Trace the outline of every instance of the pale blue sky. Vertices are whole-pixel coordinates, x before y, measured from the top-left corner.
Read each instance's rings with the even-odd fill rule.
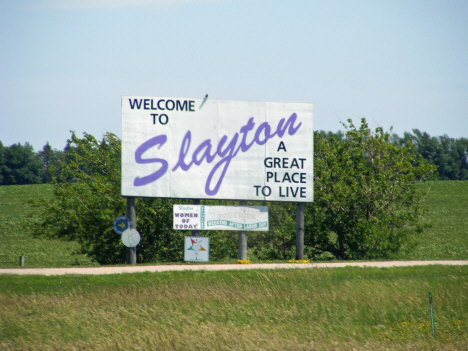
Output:
[[[48,141],[54,148],[63,149],[72,129],[78,133],[88,132],[99,138],[107,131],[121,135],[121,95],[202,97],[207,93],[213,98],[268,101],[309,102],[314,103],[314,128],[335,131],[341,128],[339,120],[367,118],[372,127],[393,128],[399,135],[416,128],[434,135],[447,134],[452,137],[468,137],[468,1],[265,1],[201,1],[100,0],[12,1],[0,0],[0,139],[4,145],[29,142],[38,150]]]

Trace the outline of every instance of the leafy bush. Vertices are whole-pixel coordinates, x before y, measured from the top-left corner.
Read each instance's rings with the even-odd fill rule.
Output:
[[[354,259],[387,257],[395,253],[407,242],[409,232],[421,229],[417,222],[423,213],[421,208],[422,194],[416,190],[416,183],[433,178],[436,172],[436,167],[428,164],[421,158],[417,159],[411,152],[412,145],[399,146],[395,143],[390,142],[390,134],[377,127],[374,133],[369,129],[366,120],[362,119],[360,129],[356,128],[351,121],[344,139],[340,140],[315,133],[314,148],[314,203],[306,206],[306,218],[305,245],[309,245],[312,255],[327,252],[340,259]]]

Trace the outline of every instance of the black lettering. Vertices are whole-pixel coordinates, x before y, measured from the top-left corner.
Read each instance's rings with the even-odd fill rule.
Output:
[[[256,185],[252,186],[256,189],[256,196],[259,196],[259,188],[262,186],[254,186]]]
[[[129,101],[129,102],[131,109],[134,109],[136,105],[137,109],[140,109],[141,108],[142,100],[133,99],[133,104],[130,98]]]
[[[298,193],[299,189],[299,188],[296,187],[296,191],[295,193],[292,187],[290,187],[291,193],[293,196],[294,197],[296,197]]]
[[[281,159],[279,158],[274,158],[274,167],[275,169],[277,165],[279,169],[280,167],[281,169],[280,163]]]
[[[270,196],[271,192],[271,188],[268,186],[264,186],[262,189],[262,194],[267,197],[268,196]],[[265,189],[267,189],[268,193],[268,194],[265,193]]]
[[[273,173],[271,172],[267,172],[267,182],[269,182],[269,179],[273,177]]]
[[[163,125],[166,125],[168,122],[168,116],[165,114],[161,114],[159,117],[159,123]]]
[[[183,110],[187,111],[187,102],[185,99],[182,105],[178,99],[176,102],[176,110],[185,111]]]
[[[278,147],[277,152],[281,151],[279,150],[285,150],[283,151],[287,152],[286,148],[283,142],[284,141],[281,141]]]
[[[293,173],[291,177],[291,178],[294,183],[298,183],[301,181],[295,180],[295,176],[300,174],[298,173]]]
[[[149,105],[150,101],[149,99],[144,99],[144,108],[145,110],[149,110],[150,109]]]
[[[303,166],[303,162],[307,159],[303,158],[299,158],[299,159],[301,162],[301,169],[305,168]]]
[[[160,103],[165,101],[166,100],[163,99],[159,100],[157,106],[159,110],[166,110],[160,106]]]
[[[153,99],[151,99],[151,110],[156,110],[158,109],[154,106],[153,105]]]
[[[297,167],[295,168],[299,168],[299,166],[296,158],[293,158],[293,160],[291,164],[290,168]]]
[[[282,188],[280,185],[279,190],[279,196],[282,197],[286,197],[286,195],[283,195],[282,192]]]
[[[300,175],[301,181],[299,182],[303,183],[306,183],[306,173],[301,173]]]
[[[167,110],[171,111],[174,110],[175,106],[175,104],[173,100],[167,100],[165,105]],[[172,103],[172,108],[169,108],[168,105],[170,103]]]
[[[288,158],[283,158],[282,161],[282,168],[289,168],[288,166],[288,162],[289,162]]]
[[[189,111],[193,112],[195,111],[194,107],[195,109],[194,104],[195,102],[193,101],[189,101]]]
[[[151,114],[152,117],[153,115],[153,124],[156,124],[156,116],[157,118],[158,114]]]
[[[270,168],[272,168],[272,157],[267,157],[266,159],[265,157],[264,163],[265,167]]]
[[[306,198],[306,193],[305,195],[306,188],[304,187],[299,188],[301,189],[300,196],[302,198]]]
[[[283,183],[287,180],[290,184],[291,182],[291,180],[288,173],[286,172],[283,177],[282,183],[283,181]]]

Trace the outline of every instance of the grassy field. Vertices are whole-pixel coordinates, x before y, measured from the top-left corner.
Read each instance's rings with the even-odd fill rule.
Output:
[[[0,275],[0,350],[124,350],[373,350],[468,350],[468,267],[428,266],[384,269],[355,268],[210,272],[206,271],[127,274],[95,276],[30,276]],[[26,204],[28,199],[51,196],[52,188],[47,185],[0,187],[0,218],[3,224],[0,234],[0,267],[17,267],[19,255],[26,255],[26,267],[59,267],[75,265],[94,265],[85,256],[73,254],[78,248],[76,244],[54,240],[35,239],[23,229],[23,224],[37,219],[37,212]],[[417,238],[420,243],[414,252],[401,254],[398,259],[468,259],[468,182],[433,182],[421,186],[427,193],[425,206],[429,211],[425,221],[432,226]],[[428,300],[428,292],[433,293],[436,339],[432,338]]]
[[[31,234],[23,229],[23,225],[29,223],[37,219],[37,210],[28,205],[28,200],[48,197],[52,195],[53,186],[49,185],[22,185],[20,186],[0,186],[0,221],[1,225],[0,234],[0,268],[9,268],[18,267],[19,263],[19,256],[24,255],[26,258],[26,267],[63,267],[75,265],[82,265],[91,266],[96,264],[92,263],[90,259],[83,255],[72,254],[79,249],[79,244],[72,242],[64,242],[57,240],[36,239],[32,238]]]
[[[254,271],[145,273],[96,276],[0,276],[0,350],[7,350],[124,350],[373,350],[467,350],[468,343],[468,267],[429,266],[385,269],[364,268],[258,270]],[[429,291],[433,294],[436,339],[432,338],[428,298]]]
[[[413,252],[407,253],[402,253],[399,258],[404,259],[420,259],[424,260],[441,259],[455,260],[460,259],[468,259],[468,182],[464,181],[438,181],[434,182],[430,182],[420,185],[421,189],[427,193],[424,203],[424,207],[429,211],[425,217],[424,222],[432,226],[426,230],[416,238],[419,243],[418,247]]]
[[[0,220],[2,224],[0,231],[0,241],[2,245],[0,249],[0,268],[7,268],[18,267],[19,256],[26,255],[26,267],[64,267],[77,265],[88,266],[98,265],[83,255],[73,253],[79,249],[78,244],[71,242],[64,242],[57,240],[34,239],[30,233],[21,228],[23,224],[37,220],[37,209],[31,208],[26,201],[32,199],[52,196],[52,185],[24,185],[22,186],[0,186]],[[437,181],[420,185],[422,189],[427,195],[423,206],[429,211],[424,221],[432,226],[415,238],[419,243],[418,247],[412,252],[401,252],[396,259],[415,259],[419,260],[440,259],[468,259],[468,182],[458,181]]]

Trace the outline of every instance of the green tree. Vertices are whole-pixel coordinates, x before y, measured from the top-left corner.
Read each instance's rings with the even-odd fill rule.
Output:
[[[42,164],[35,154],[32,146],[28,142],[23,145],[19,144],[14,144],[8,147],[2,147],[3,151],[3,164],[0,164],[0,172],[3,185],[14,185],[33,184],[37,184],[41,182],[43,171]]]
[[[411,144],[400,146],[390,141],[391,135],[378,128],[373,133],[368,127],[366,120],[362,119],[360,128],[356,128],[350,119],[344,139],[326,138],[316,131],[314,142],[314,203],[306,206],[306,227],[305,244],[309,246],[312,254],[328,253],[340,259],[355,259],[381,257],[387,257],[395,253],[407,242],[409,232],[418,228],[418,221],[423,213],[421,209],[422,194],[418,193],[416,183],[433,177],[435,173],[435,166],[427,164],[423,158],[416,159]]]
[[[2,142],[0,140],[0,185],[4,184],[3,183],[3,171],[5,160],[5,148]]]
[[[254,255],[261,259],[289,259],[295,256],[296,216],[296,203],[274,202],[265,202],[257,205],[268,206],[269,218],[269,231],[265,232],[249,232],[248,239],[248,245],[252,250]]]
[[[56,150],[52,148],[48,142],[44,146],[42,150],[37,153],[37,155],[41,161],[43,165],[43,175],[41,181],[43,183],[51,183],[54,176],[58,178],[58,172],[60,168],[60,164],[65,161],[65,155],[63,151]]]
[[[60,178],[71,180],[65,183],[53,176],[54,194],[52,199],[35,202],[35,206],[42,208],[41,221],[32,228],[35,236],[43,236],[78,241],[81,245],[81,252],[86,254],[101,264],[126,263],[126,247],[122,244],[120,236],[113,231],[112,225],[115,218],[126,214],[126,199],[120,195],[121,183],[121,142],[113,133],[107,133],[100,142],[87,133],[80,139],[73,133],[68,145],[74,149],[73,155],[69,156],[66,163],[60,163]],[[137,228],[142,237],[137,249],[138,262],[173,261],[182,259],[183,234],[172,230],[172,200],[160,199],[138,198],[136,202],[137,210]],[[52,166],[51,173],[55,174],[54,166]]]

